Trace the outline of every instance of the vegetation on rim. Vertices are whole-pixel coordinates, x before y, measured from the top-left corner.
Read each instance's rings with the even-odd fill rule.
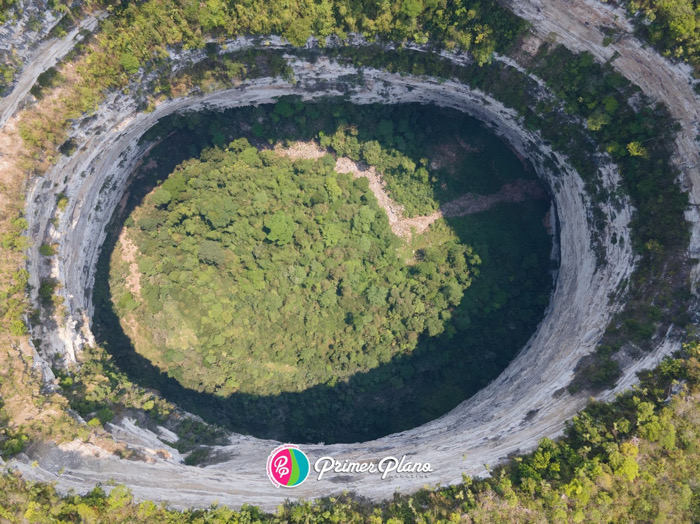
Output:
[[[459,519],[467,511],[475,518],[494,519],[509,515],[521,520],[542,518],[601,521],[607,519],[647,520],[665,515],[682,522],[699,520],[697,486],[697,345],[686,347],[686,360],[667,360],[641,390],[610,406],[595,405],[573,423],[567,440],[553,444],[546,441],[535,454],[494,479],[403,498],[373,510],[344,499],[282,509],[279,517],[265,516],[255,509],[245,509],[241,514],[224,509],[178,513],[168,512],[148,502],[137,506],[121,488],[108,498],[97,491],[87,496],[59,500],[50,487],[28,485],[10,476],[3,477],[3,518],[15,520],[75,520],[176,519],[190,521],[229,518],[297,521],[312,518],[347,522],[382,518],[400,521],[434,521]],[[585,119],[593,136],[602,129],[612,133],[621,129],[634,139],[621,141],[610,152],[627,165],[623,174],[640,213],[633,240],[643,260],[631,286],[636,305],[618,322],[617,341],[647,342],[650,334],[643,328],[651,323],[658,329],[672,320],[683,324],[683,293],[688,269],[674,257],[687,243],[686,225],[681,215],[685,202],[674,182],[675,173],[668,163],[673,128],[661,108],[646,109],[625,120],[607,102],[609,94],[626,103],[624,87],[585,55],[578,55],[549,70],[545,79],[551,85],[562,72],[575,72],[572,90],[563,97],[572,100],[588,98],[591,80],[613,80],[608,94],[593,90],[594,97],[583,106],[569,104],[566,109]],[[39,110],[24,120],[21,131],[29,149],[28,173],[32,166],[39,172],[53,161],[58,147],[64,144],[70,119],[95,109],[107,89],[125,86],[130,74],[159,60],[153,58],[168,40],[200,39],[206,26],[223,37],[232,25],[226,3],[213,1],[195,6],[150,2],[110,6],[114,14],[101,35],[81,51],[90,57],[80,64],[83,81],[72,83],[66,97],[60,99],[57,118],[48,118]],[[19,206],[3,216],[3,260],[9,261],[3,273],[3,327],[16,336],[27,332],[21,317],[29,312],[23,299],[26,277],[15,270],[27,245],[20,232],[24,229]],[[522,110],[530,127],[557,130],[556,147],[566,150],[585,178],[585,168],[576,151],[590,151],[586,138],[571,140],[573,129],[549,124],[555,113],[545,104],[535,111],[521,100],[527,81],[511,84],[490,76],[492,69],[480,69],[472,77],[474,87],[483,81]],[[686,2],[640,5],[659,17],[650,30],[660,35],[656,40],[674,55],[694,60],[697,29]],[[411,31],[440,7],[453,14],[453,5],[412,2],[387,8],[408,19],[409,25],[395,24],[411,39]],[[308,20],[297,22],[300,13],[292,7],[279,29],[299,41],[307,34]],[[469,40],[475,36],[486,44],[473,51],[480,60],[488,58],[487,31],[472,27],[462,34]],[[673,377],[687,381],[689,393],[664,405]],[[436,68],[412,58],[407,69],[426,73]],[[2,385],[3,394],[28,379],[12,377]],[[507,13],[487,6],[486,12],[522,23]],[[167,32],[151,31],[150,15],[165,22],[157,24]],[[651,151],[648,142],[659,136],[663,138],[657,151]],[[337,12],[356,24],[355,12],[340,13],[343,6],[339,3]],[[644,211],[657,195],[663,196],[654,210]],[[13,73],[5,67],[1,72],[6,80]],[[661,292],[661,300],[652,304],[649,299]],[[366,15],[368,28],[377,20]],[[19,203],[20,191],[10,195]],[[678,5],[681,18],[672,13]],[[6,9],[10,2],[3,1],[0,9]],[[677,17],[680,27],[670,26]]]

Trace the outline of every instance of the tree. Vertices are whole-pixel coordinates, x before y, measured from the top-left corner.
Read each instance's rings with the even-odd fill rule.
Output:
[[[410,18],[414,18],[421,14],[423,10],[423,4],[422,0],[402,0],[401,5],[401,13],[405,15]]]
[[[218,242],[208,240],[204,240],[200,246],[199,257],[200,261],[206,264],[221,265],[225,262],[226,256],[225,251]]]
[[[371,165],[378,165],[382,159],[382,154],[383,152],[380,144],[376,141],[367,141],[362,146],[362,156],[364,161]]]
[[[171,193],[168,190],[161,187],[155,190],[152,196],[152,200],[154,204],[158,207],[163,207],[167,205],[171,201],[172,197]]]
[[[267,239],[279,246],[285,245],[291,242],[296,228],[296,225],[293,219],[283,211],[279,211],[265,220],[265,228],[267,232]]]
[[[140,64],[138,58],[131,53],[127,52],[121,55],[120,64],[127,74],[133,74],[137,72],[140,68]]]
[[[610,123],[610,116],[606,113],[598,111],[589,116],[587,120],[586,124],[588,128],[593,131],[598,131],[602,129],[606,125]]]
[[[697,24],[696,19],[698,15],[697,10],[693,8],[693,4],[692,0],[664,0],[658,3],[659,12],[661,16],[668,25],[670,36],[677,41],[682,41],[687,38],[691,37],[696,29]]]
[[[365,233],[370,231],[371,227],[376,215],[374,210],[366,206],[364,206],[359,209],[359,211],[353,218],[352,222],[353,228],[361,232]]]
[[[627,148],[630,155],[634,157],[638,157],[647,158],[648,156],[648,151],[642,146],[640,142],[636,141],[628,143]]]
[[[388,289],[383,287],[373,285],[367,288],[366,295],[369,302],[371,306],[377,307],[382,306],[386,304],[386,298],[388,293]]]

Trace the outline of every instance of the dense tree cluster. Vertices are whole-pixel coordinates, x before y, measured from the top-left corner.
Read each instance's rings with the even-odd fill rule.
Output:
[[[116,51],[115,55],[99,53],[99,57],[103,70],[111,78],[117,78],[121,72],[134,73],[139,67],[151,63],[168,44],[202,48],[208,35],[233,36],[248,34],[276,34],[284,36],[296,45],[303,45],[311,35],[321,39],[334,34],[344,39],[349,33],[359,33],[371,38],[377,37],[399,41],[435,42],[469,51],[482,63],[487,62],[494,50],[504,50],[523,31],[525,23],[504,8],[482,0],[404,0],[400,2],[360,3],[347,0],[296,0],[292,2],[266,2],[259,0],[245,0],[234,4],[220,0],[197,2],[189,0],[153,0],[140,4],[106,1],[114,15],[107,20],[99,38],[101,48]]]
[[[564,437],[556,442],[544,438],[532,453],[515,457],[508,465],[494,469],[490,478],[474,479],[465,476],[462,482],[449,486],[422,490],[409,495],[397,494],[390,500],[377,505],[345,494],[302,503],[287,503],[271,514],[249,505],[236,510],[221,506],[180,511],[169,510],[150,501],[137,502],[124,486],[115,486],[108,495],[101,486],[84,495],[59,496],[52,484],[28,483],[8,473],[0,477],[0,518],[9,522],[62,522],[275,523],[379,523],[522,522],[696,522],[700,520],[700,500],[696,482],[700,475],[700,402],[700,348],[696,342],[685,346],[682,358],[666,358],[655,372],[644,372],[641,387],[619,397],[611,403],[592,403],[568,424]],[[681,392],[669,397],[669,391]]]
[[[700,2],[696,0],[621,0],[620,2],[634,15],[639,33],[646,38],[666,56],[687,61],[694,67],[696,74],[700,71]]]
[[[331,383],[413,351],[422,332],[434,337],[442,333],[451,309],[459,304],[479,259],[470,248],[453,241],[427,247],[407,266],[397,252],[400,242],[389,229],[388,219],[363,179],[334,173],[335,160],[329,155],[318,161],[292,161],[271,151],[259,151],[242,138],[225,148],[206,151],[199,160],[188,161],[155,190],[135,214],[136,226],[129,229],[141,253],[138,263],[142,276],[139,297],[126,290],[116,299],[120,316],[134,315],[150,343],[136,348],[145,355],[153,355],[158,365],[189,387],[226,396],[238,391],[263,394],[302,390],[320,383]],[[112,279],[115,289],[127,276],[117,272]]]
[[[441,415],[491,381],[525,343],[546,308],[552,281],[548,272],[551,241],[542,224],[550,205],[545,199],[501,206],[478,214],[434,222],[426,233],[414,236],[412,243],[398,242],[401,260],[411,260],[432,247],[454,243],[472,246],[482,260],[479,271],[440,335],[431,337],[426,331],[410,354],[401,354],[367,372],[354,374],[346,381],[323,383],[302,392],[263,396],[236,393],[227,398],[187,390],[133,351],[131,340],[124,335],[119,317],[112,313],[113,302],[123,312],[137,305],[117,278],[111,288],[105,280],[110,271],[128,272],[128,264],[110,256],[118,235],[118,230],[108,238],[99,263],[94,297],[96,310],[94,321],[97,337],[134,381],[154,389],[184,408],[239,431],[296,441],[346,441],[370,438],[412,427]],[[409,204],[430,207],[467,191],[491,193],[513,179],[534,176],[502,142],[461,112],[416,105],[380,106],[358,106],[333,100],[319,104],[298,105],[294,100],[282,100],[279,104],[168,117],[152,130],[147,139],[168,136],[151,152],[152,167],[140,174],[129,195],[128,210],[140,205],[142,198],[184,160],[242,135],[264,148],[284,137],[301,140],[340,135],[359,141],[360,152],[364,143],[376,141],[385,155],[402,157],[419,166],[421,157],[429,159],[430,178],[417,184],[411,177],[397,177],[398,182],[421,190],[395,193]],[[385,120],[396,123],[392,134],[378,135],[375,123]],[[283,221],[273,220],[276,237],[286,229]],[[260,224],[265,243],[268,233],[263,220]],[[169,195],[159,195],[159,202],[166,201]],[[138,229],[138,219],[128,231]],[[218,372],[212,366],[205,373]]]

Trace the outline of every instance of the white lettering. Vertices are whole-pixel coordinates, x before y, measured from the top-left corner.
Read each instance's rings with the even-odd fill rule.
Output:
[[[399,461],[395,457],[386,457],[382,459],[379,463],[378,468],[379,472],[382,472],[382,479],[385,479],[388,474],[396,470],[398,466]]]
[[[329,456],[324,456],[318,459],[314,464],[314,469],[318,474],[318,480],[321,480],[325,474],[329,472],[340,473],[382,473],[382,479],[386,479],[390,473],[428,473],[433,471],[430,463],[411,462],[406,459],[406,455],[403,455],[400,460],[392,456],[382,458],[378,464],[374,462],[353,462],[346,460],[342,461],[338,461]],[[281,467],[286,464],[280,464]]]
[[[323,474],[333,469],[336,461],[331,457],[325,456],[320,458],[315,462],[314,466],[314,470],[319,473],[318,480],[322,480]]]
[[[280,456],[274,460],[273,465],[278,476],[284,476],[289,474],[290,470],[286,466],[288,460],[286,456]]]

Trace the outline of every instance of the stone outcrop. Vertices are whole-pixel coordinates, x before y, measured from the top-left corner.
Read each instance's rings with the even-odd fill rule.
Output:
[[[558,437],[566,420],[584,406],[588,398],[560,393],[571,379],[576,362],[594,349],[612,315],[622,306],[609,295],[630,275],[635,263],[628,234],[632,209],[626,200],[620,209],[607,209],[602,241],[607,252],[606,263],[597,268],[587,216],[591,206],[580,178],[563,157],[546,145],[537,133],[524,129],[515,112],[483,93],[455,82],[398,75],[365,68],[360,78],[355,69],[323,59],[311,63],[292,58],[295,83],[276,78],[259,78],[232,89],[164,102],[151,113],[138,113],[134,99],[121,93],[111,95],[95,117],[74,128],[75,154],[63,159],[31,187],[27,200],[27,217],[34,246],[29,253],[30,282],[36,290],[40,279],[50,274],[61,280],[68,320],[56,326],[39,326],[35,334],[43,339],[47,351],[38,358],[76,359],[84,345],[92,342],[89,325],[93,309],[91,298],[96,262],[108,222],[126,187],[128,177],[149,147],[138,140],[158,119],[175,112],[218,109],[271,102],[283,95],[297,95],[307,100],[343,95],[355,104],[417,102],[459,109],[485,122],[520,154],[529,158],[543,181],[549,186],[556,208],[560,256],[560,266],[551,302],[535,334],[506,370],[487,387],[439,419],[407,431],[364,443],[302,446],[312,461],[326,454],[340,461],[379,460],[383,457],[408,455],[412,461],[430,462],[433,471],[427,475],[382,479],[377,475],[326,474],[321,482],[312,477],[294,490],[275,489],[265,475],[266,457],[277,443],[233,434],[228,445],[214,449],[221,462],[204,468],[185,467],[174,454],[159,454],[151,461],[128,461],[90,449],[91,444],[36,447],[31,454],[9,464],[34,480],[55,481],[58,489],[84,491],[112,479],[131,488],[138,499],[164,500],[177,507],[205,506],[215,502],[235,506],[250,502],[270,510],[288,498],[308,498],[349,490],[375,499],[389,496],[397,489],[407,491],[429,484],[460,482],[462,474],[487,475],[485,464],[494,465],[513,452],[530,450],[543,437]],[[627,369],[620,385],[629,387],[638,368],[652,366],[678,345],[668,336],[644,360]],[[114,437],[137,446],[158,446],[158,435],[137,432],[131,426],[114,430]],[[616,188],[620,178],[613,164],[602,162],[599,170],[605,187]],[[36,248],[48,239],[59,244],[59,251],[47,266]],[[57,193],[67,194],[69,202],[56,227],[52,223]],[[31,468],[31,460],[37,460],[40,466]],[[195,52],[186,60],[197,60]]]

